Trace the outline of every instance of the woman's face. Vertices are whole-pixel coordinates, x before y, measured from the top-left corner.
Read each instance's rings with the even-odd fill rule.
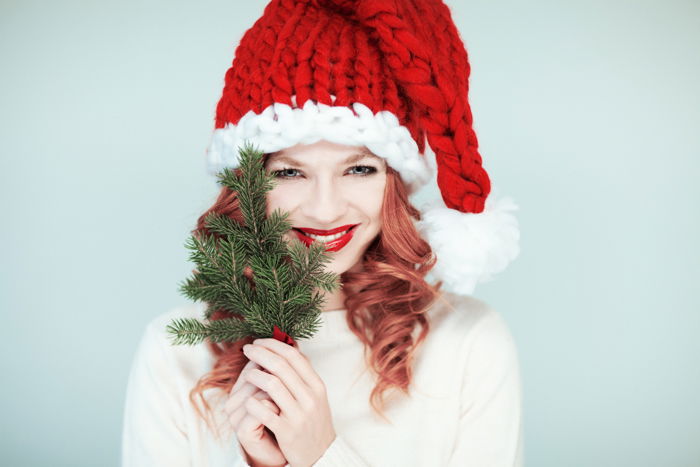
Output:
[[[314,241],[324,242],[331,260],[325,269],[340,275],[358,265],[367,248],[381,230],[381,211],[386,181],[386,165],[384,159],[377,157],[361,146],[347,146],[322,140],[313,144],[300,144],[270,155],[265,165],[266,173],[275,175],[275,188],[267,194],[267,215],[278,209],[289,212],[288,220],[294,229],[285,235],[288,239],[297,238],[308,245]],[[308,229],[319,231],[339,231],[341,236],[318,231],[324,235],[315,239],[307,234],[314,235]]]

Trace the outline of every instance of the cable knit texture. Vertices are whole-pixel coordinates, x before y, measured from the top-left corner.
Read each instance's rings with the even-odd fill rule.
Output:
[[[235,162],[239,142],[245,139],[270,147],[282,148],[285,144],[315,141],[321,136],[333,136],[338,127],[308,129],[303,125],[291,132],[286,124],[274,124],[280,117],[287,123],[291,108],[304,109],[306,102],[342,108],[338,115],[356,115],[359,122],[348,131],[370,132],[380,128],[376,122],[368,125],[368,119],[355,107],[360,104],[375,114],[383,112],[392,117],[377,117],[378,122],[390,119],[389,143],[376,148],[380,155],[397,164],[397,170],[408,176],[407,184],[415,186],[416,172],[405,168],[406,158],[416,171],[426,163],[414,160],[423,151],[425,136],[437,157],[437,182],[447,207],[463,212],[482,212],[491,187],[489,178],[482,166],[467,96],[470,69],[465,49],[445,4],[436,0],[360,0],[356,1],[274,0],[266,7],[264,14],[245,34],[239,44],[231,67],[226,74],[225,86],[217,108],[215,129],[227,129],[224,136],[215,132],[208,154],[210,171]],[[363,143],[363,138],[356,136],[347,140]],[[289,108],[274,108],[273,104],[283,104]],[[409,134],[418,152],[407,140]],[[277,138],[267,134],[269,126]],[[240,124],[246,129],[232,129]],[[402,159],[398,151],[406,151]]]

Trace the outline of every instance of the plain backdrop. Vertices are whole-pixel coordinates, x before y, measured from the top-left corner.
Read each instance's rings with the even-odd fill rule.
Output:
[[[696,1],[448,1],[470,54],[470,100],[484,164],[495,186],[520,206],[521,255],[507,270],[474,292],[506,317],[519,349],[524,391],[525,460],[528,467],[590,466],[683,467],[700,466],[700,300],[699,197],[700,153],[700,4]],[[1,1],[0,6],[0,307],[1,313],[0,464],[8,466],[118,466],[125,388],[131,361],[147,321],[187,300],[176,288],[192,271],[184,243],[198,216],[212,203],[219,186],[205,171],[204,154],[214,123],[214,111],[239,38],[263,12],[264,1]]]

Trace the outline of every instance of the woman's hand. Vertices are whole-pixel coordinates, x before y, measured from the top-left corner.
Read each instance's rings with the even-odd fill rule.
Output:
[[[241,377],[263,390],[270,396],[281,412],[278,414],[254,398],[249,398],[245,404],[246,409],[274,433],[278,444],[291,467],[308,467],[314,464],[325,452],[335,439],[336,435],[333,425],[325,385],[306,357],[296,348],[272,338],[254,340],[254,345],[244,346],[244,354],[270,373],[253,368],[245,372]]]
[[[260,371],[260,366],[250,360],[242,370],[230,393],[229,398],[223,407],[235,431],[239,443],[249,458],[245,460],[250,464],[256,466],[284,466],[288,463],[271,433],[257,417],[246,410],[246,403],[248,399],[253,399],[264,406],[273,413],[279,414],[280,410],[270,399],[266,392],[262,391],[254,385],[247,383],[243,377],[246,371],[255,370]]]

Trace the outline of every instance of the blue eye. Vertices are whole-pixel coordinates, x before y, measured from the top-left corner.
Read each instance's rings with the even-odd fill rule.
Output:
[[[280,170],[274,171],[271,173],[277,178],[295,178],[297,177],[290,176],[286,176],[280,175],[284,172],[293,171],[297,171],[297,169],[289,168],[285,168]]]
[[[271,174],[276,178],[280,178],[287,179],[298,178],[294,173],[298,173],[298,169],[292,168],[284,168],[280,170],[272,171]],[[357,165],[350,168],[349,170],[362,169],[362,172],[354,172],[350,174],[352,175],[365,176],[373,174],[377,172],[376,168],[372,166]]]
[[[366,169],[368,170],[360,173],[354,173],[357,175],[364,176],[372,174],[378,171],[377,170],[376,168],[372,166],[365,166],[360,165],[356,166],[350,168],[352,169]]]

